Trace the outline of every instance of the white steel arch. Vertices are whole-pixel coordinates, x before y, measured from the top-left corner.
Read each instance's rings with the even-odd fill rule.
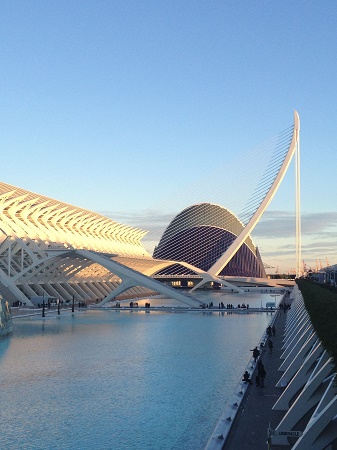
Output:
[[[212,276],[217,276],[233,257],[243,243],[251,233],[267,208],[278,189],[290,164],[292,158],[299,144],[299,140],[300,122],[298,113],[294,110],[294,127],[292,139],[287,154],[271,187],[258,208],[245,227],[226,251],[207,272]]]

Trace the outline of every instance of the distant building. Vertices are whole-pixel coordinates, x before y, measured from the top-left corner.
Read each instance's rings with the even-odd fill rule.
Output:
[[[326,267],[323,268],[317,272],[310,272],[307,276],[314,280],[319,282],[328,284],[333,286],[337,286],[337,264],[333,265],[330,265]]]

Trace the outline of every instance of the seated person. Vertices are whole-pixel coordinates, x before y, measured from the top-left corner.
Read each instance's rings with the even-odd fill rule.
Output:
[[[243,381],[247,383],[252,384],[252,382],[249,375],[248,371],[244,371],[246,372],[244,373],[242,381]]]

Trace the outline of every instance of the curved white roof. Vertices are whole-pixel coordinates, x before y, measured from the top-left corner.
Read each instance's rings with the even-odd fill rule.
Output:
[[[151,258],[150,254],[144,249],[140,241],[148,231],[119,223],[99,214],[59,201],[12,186],[4,183],[0,183],[0,239],[4,240],[8,236],[30,240],[42,250],[59,247],[63,248],[86,249],[99,252],[114,253],[126,257]]]
[[[162,237],[159,245],[161,246],[168,242],[177,234],[189,228],[205,226],[220,228],[230,232],[236,236],[243,230],[244,226],[237,216],[226,208],[216,204],[208,203],[199,203],[188,207],[175,216],[165,231]],[[256,249],[249,235],[245,242],[254,254],[256,254]]]

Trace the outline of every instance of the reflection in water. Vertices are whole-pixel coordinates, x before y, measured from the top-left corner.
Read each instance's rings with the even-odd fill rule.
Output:
[[[9,304],[10,303],[6,300],[0,295],[0,338],[6,337],[8,335],[12,333],[12,317],[11,310]]]
[[[5,357],[8,350],[10,346],[11,342],[11,336],[7,336],[7,337],[0,339],[0,363],[4,357]]]
[[[13,335],[5,352],[1,341],[0,377],[2,385],[2,414],[8,419],[1,422],[2,448],[11,449],[125,449],[198,449],[205,445],[227,401],[231,396],[251,355],[249,349],[257,344],[270,319],[265,313],[249,314],[212,313],[203,311],[174,314],[151,310],[144,312],[90,311],[64,314],[55,318],[34,317],[15,320]]]

